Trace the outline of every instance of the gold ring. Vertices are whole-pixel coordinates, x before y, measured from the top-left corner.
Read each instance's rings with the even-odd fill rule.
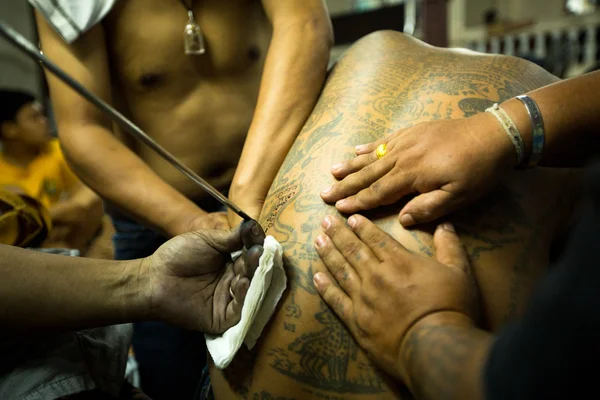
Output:
[[[385,143],[381,144],[376,148],[376,155],[378,159],[380,159],[384,157],[387,153],[387,144]]]

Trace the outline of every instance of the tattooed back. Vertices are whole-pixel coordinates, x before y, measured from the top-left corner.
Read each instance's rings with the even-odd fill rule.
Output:
[[[336,215],[335,208],[324,204],[319,195],[320,191],[332,184],[331,165],[354,156],[354,146],[373,141],[414,124],[439,119],[468,117],[483,111],[493,104],[553,82],[557,79],[529,62],[515,58],[435,48],[395,32],[379,32],[363,39],[353,46],[332,70],[318,103],[284,162],[271,188],[260,219],[265,229],[283,245],[289,286],[275,314],[253,352],[242,351],[226,371],[211,370],[214,390],[218,399],[379,399],[411,398],[400,384],[395,384],[374,368],[345,328],[319,297],[312,283],[314,273],[325,269],[312,245],[321,231],[320,224],[325,215]],[[493,194],[451,217],[469,252],[481,290],[484,328],[494,331],[523,310],[533,286],[547,266],[551,243],[570,215],[574,182],[569,171],[535,170],[514,172]],[[367,214],[411,251],[433,256],[430,229],[404,230],[397,221],[400,204]],[[439,370],[439,374],[456,374],[461,365],[457,359],[456,370]]]

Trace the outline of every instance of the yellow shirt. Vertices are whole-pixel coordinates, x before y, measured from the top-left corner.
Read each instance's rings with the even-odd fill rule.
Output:
[[[79,182],[77,178],[68,166],[63,156],[58,140],[53,140],[48,143],[47,148],[25,168],[11,164],[5,161],[0,152],[0,186],[16,186],[23,190],[26,194],[40,202],[47,209],[49,209],[60,200],[62,194],[70,189]]]

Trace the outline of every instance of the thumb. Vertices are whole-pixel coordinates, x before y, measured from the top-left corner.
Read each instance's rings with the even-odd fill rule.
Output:
[[[456,268],[470,275],[470,263],[466,252],[452,224],[448,222],[438,225],[433,237],[436,253],[436,257],[437,261],[449,267]]]
[[[227,230],[203,230],[196,232],[201,235],[209,246],[221,253],[230,253],[236,251],[241,250],[243,246],[241,225],[235,228]]]
[[[414,225],[427,223],[447,215],[456,209],[458,202],[455,194],[444,190],[439,189],[426,193],[420,194],[407,203],[400,212],[400,223],[405,227],[409,227]]]
[[[235,228],[228,230],[209,230],[201,231],[206,240],[213,248],[222,253],[228,252],[232,252],[240,250],[244,247],[249,248],[257,244],[261,245],[264,243],[265,233],[257,222],[252,220],[250,221],[245,221]]]

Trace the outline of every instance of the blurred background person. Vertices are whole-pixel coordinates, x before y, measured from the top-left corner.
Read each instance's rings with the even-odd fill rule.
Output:
[[[101,228],[103,213],[102,201],[97,195],[79,181],[70,169],[62,154],[58,140],[51,137],[48,121],[43,106],[30,94],[23,91],[2,89],[0,93],[0,139],[2,143],[2,151],[0,155],[0,185],[16,193],[20,192],[34,199],[49,211],[52,227],[41,247],[75,249],[82,253]]]

